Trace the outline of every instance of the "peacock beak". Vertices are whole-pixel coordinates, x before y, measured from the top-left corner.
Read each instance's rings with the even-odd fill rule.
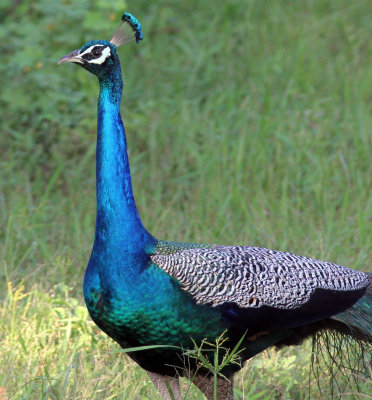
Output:
[[[83,64],[84,62],[79,56],[80,49],[78,50],[76,50],[68,54],[61,58],[58,62],[58,64],[61,64],[65,62],[73,62]]]

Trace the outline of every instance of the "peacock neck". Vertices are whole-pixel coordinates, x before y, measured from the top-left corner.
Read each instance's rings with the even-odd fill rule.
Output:
[[[114,69],[111,74],[100,80],[100,92],[98,104],[97,142],[96,161],[96,175],[97,209],[95,241],[94,246],[101,249],[116,247],[128,252],[139,252],[152,237],[144,227],[138,213],[133,195],[125,132],[120,113],[120,105],[123,85],[119,64],[118,68]]]

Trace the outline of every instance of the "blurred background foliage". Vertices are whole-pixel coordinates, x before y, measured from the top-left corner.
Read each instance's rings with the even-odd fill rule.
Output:
[[[182,1],[24,0],[0,1],[0,288],[1,298],[0,353],[13,369],[0,364],[0,383],[20,398],[74,398],[85,387],[85,398],[131,398],[142,389],[134,385],[131,394],[121,392],[124,382],[111,376],[133,379],[120,361],[102,379],[102,366],[91,361],[100,358],[105,339],[97,334],[83,310],[81,283],[93,240],[95,214],[95,141],[98,86],[95,78],[75,65],[56,65],[59,58],[92,39],[110,39],[124,10],[135,14],[143,25],[144,41],[119,50],[125,83],[122,111],[127,133],[135,197],[146,227],[157,237],[171,240],[258,245],[321,258],[371,271],[372,215],[372,112],[371,24],[372,4],[369,0],[218,0]],[[241,375],[239,390],[250,387],[267,398],[304,398],[308,392],[299,390],[307,378],[308,352],[285,350],[286,360],[269,352],[249,364],[253,367]],[[76,380],[59,391],[48,380],[50,376],[63,383],[66,376]],[[75,377],[69,371],[72,358],[80,357]],[[139,398],[152,398],[149,384]],[[44,341],[57,325],[56,340]],[[314,381],[310,385],[315,398],[320,394]],[[290,364],[291,374],[278,367]],[[15,308],[15,293],[21,294]],[[135,369],[141,382],[147,380]],[[34,381],[36,372],[44,381]],[[67,309],[61,318],[61,307]],[[93,346],[86,352],[87,343]]]
[[[86,41],[91,37],[106,37],[112,30],[124,7],[122,2],[88,1],[84,0],[76,2],[60,0],[52,1],[10,1],[6,0],[1,2],[0,8],[1,22],[0,31],[1,51],[4,56],[4,62],[1,67],[2,81],[1,95],[2,121],[1,147],[5,150],[5,162],[10,162],[15,169],[26,167],[32,176],[41,172],[48,174],[60,157],[69,157],[81,150],[80,134],[94,127],[94,86],[89,84],[88,76],[81,76],[71,69],[58,69],[56,63],[63,53],[73,49]],[[60,133],[66,131],[73,131],[72,138]],[[12,155],[16,155],[16,159],[11,159]],[[79,123],[79,130],[74,129]]]

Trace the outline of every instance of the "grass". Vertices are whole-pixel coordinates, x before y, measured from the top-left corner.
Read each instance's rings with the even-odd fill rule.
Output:
[[[126,9],[134,13],[143,23],[145,39],[138,47],[133,45],[120,50],[126,83],[122,110],[127,132],[135,197],[144,223],[155,236],[163,239],[231,244],[249,244],[290,251],[371,271],[372,216],[371,111],[371,47],[370,2],[366,0],[248,1],[185,2],[169,3],[163,0],[153,3],[128,0]],[[0,286],[1,290],[0,317],[0,397],[15,399],[154,399],[158,396],[143,372],[123,354],[116,354],[117,346],[97,330],[87,315],[81,293],[83,273],[90,254],[95,220],[94,163],[97,84],[92,76],[74,66],[58,67],[45,59],[45,65],[63,84],[52,88],[77,102],[78,114],[59,108],[53,117],[53,129],[43,136],[34,134],[45,129],[36,112],[26,123],[11,125],[8,119],[2,121],[0,176]],[[315,380],[309,377],[310,352],[308,344],[299,348],[266,352],[252,360],[236,379],[237,394],[250,399],[292,399],[321,398]],[[81,45],[79,41],[71,48],[61,41],[55,50],[61,56]],[[94,28],[94,38],[107,38],[112,33]],[[344,398],[372,398],[372,391],[360,395],[345,394]],[[188,399],[203,399],[196,389],[188,390]],[[84,91],[90,96],[79,103],[73,96]],[[72,6],[61,2],[60,13]],[[100,16],[108,19],[110,10]],[[327,391],[326,376],[322,386]]]

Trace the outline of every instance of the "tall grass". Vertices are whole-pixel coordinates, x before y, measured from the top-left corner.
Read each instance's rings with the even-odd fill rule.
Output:
[[[370,1],[365,0],[247,1],[151,2],[128,0],[126,8],[143,22],[145,39],[143,43],[120,50],[125,80],[124,100],[122,110],[127,132],[135,196],[145,225],[157,237],[163,239],[231,244],[249,244],[290,251],[371,271],[372,216],[371,51]],[[124,355],[116,353],[117,346],[97,330],[87,315],[81,293],[82,279],[91,248],[95,216],[94,167],[97,84],[94,78],[75,66],[56,67],[57,58],[78,47],[86,40],[109,37],[117,26],[112,21],[112,32],[106,30],[111,10],[105,7],[99,17],[105,20],[104,30],[94,23],[93,36],[81,37],[78,23],[74,23],[76,44],[72,35],[52,43],[54,58],[46,57],[43,46],[51,46],[46,34],[40,42],[37,55],[43,64],[25,70],[16,78],[25,84],[37,76],[50,76],[50,89],[35,86],[35,99],[41,103],[25,121],[23,117],[34,104],[23,104],[16,92],[11,106],[11,80],[3,80],[5,95],[1,120],[0,201],[0,260],[1,264],[0,349],[0,396],[20,399],[156,399],[157,394],[145,374]],[[237,395],[252,399],[295,399],[320,397],[315,381],[309,377],[310,352],[308,346],[278,352],[268,351],[252,360],[237,378]],[[59,1],[58,15],[72,15],[71,3]],[[194,388],[187,391],[189,399],[202,399]],[[62,99],[55,107],[47,108],[54,94]],[[42,29],[29,13],[35,32]],[[0,32],[3,44],[7,25],[6,20]],[[122,4],[114,0],[112,8],[117,10]],[[365,391],[363,398],[371,398],[372,392]],[[89,21],[81,25],[89,33]]]

